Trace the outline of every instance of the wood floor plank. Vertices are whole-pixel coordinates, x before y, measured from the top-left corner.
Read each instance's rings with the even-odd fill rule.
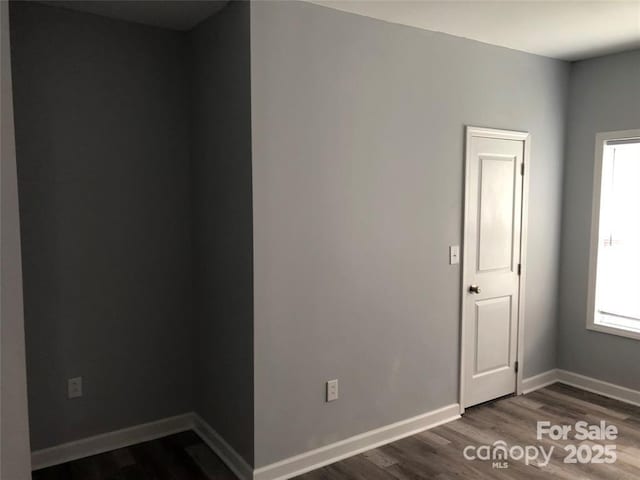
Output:
[[[202,443],[190,445],[185,448],[186,452],[205,475],[208,480],[231,480],[235,478],[233,474],[228,468],[215,454],[206,444]]]
[[[375,465],[381,468],[385,468],[389,467],[398,463],[398,460],[391,456],[383,452],[379,449],[373,449],[363,454],[364,458],[371,462]]]
[[[33,480],[238,480],[235,476],[194,432],[189,431],[97,455],[40,470],[33,472]],[[201,456],[205,450],[210,453],[207,465],[209,471],[205,472],[194,460],[186,449],[198,448]]]

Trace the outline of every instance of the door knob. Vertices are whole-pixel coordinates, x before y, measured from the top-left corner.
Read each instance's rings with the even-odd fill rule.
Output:
[[[478,294],[481,293],[481,290],[479,286],[477,285],[471,285],[469,288],[469,292],[472,293]]]

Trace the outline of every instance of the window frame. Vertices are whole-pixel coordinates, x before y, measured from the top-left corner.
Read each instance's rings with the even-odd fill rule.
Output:
[[[586,328],[590,330],[640,340],[640,331],[629,330],[621,327],[600,324],[595,322],[596,307],[595,303],[596,297],[598,255],[599,243],[599,237],[601,194],[602,175],[604,147],[607,141],[616,140],[623,140],[640,138],[640,128],[630,130],[602,132],[596,134],[595,149],[595,157],[593,183],[593,193],[591,223],[591,233],[589,255],[588,287]]]

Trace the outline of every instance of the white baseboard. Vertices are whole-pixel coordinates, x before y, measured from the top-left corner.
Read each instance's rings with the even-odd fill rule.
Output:
[[[363,433],[346,439],[257,469],[253,475],[253,480],[284,480],[376,447],[403,438],[456,419],[460,417],[460,405],[456,403],[418,416]]]
[[[526,394],[557,382],[561,383],[617,400],[638,406],[640,406],[640,391],[607,382],[597,379],[561,369],[553,369],[538,375],[523,380],[523,393]]]
[[[557,382],[558,380],[558,369],[553,369],[537,375],[523,379],[522,387],[523,389],[523,394],[527,394]]]
[[[193,426],[195,431],[214,452],[240,480],[252,480],[254,476],[252,467],[203,419],[198,414],[192,414],[193,420]]]
[[[173,434],[193,429],[214,452],[234,473],[241,480],[279,480],[286,479],[374,448],[459,418],[459,404],[456,403],[415,417],[360,434],[338,442],[295,456],[255,470],[204,420],[196,413],[189,413],[95,436],[32,452],[32,469],[36,470],[167,436]]]
[[[234,473],[241,480],[276,480],[286,479],[374,448],[459,418],[459,404],[456,403],[415,417],[360,434],[338,442],[295,456],[255,470],[204,420],[196,413],[189,413],[95,436],[32,452],[32,469],[36,470],[167,436],[173,434],[193,429],[214,452]]]
[[[192,429],[193,425],[192,414],[188,413],[172,417],[90,437],[83,439],[32,452],[31,457],[32,470],[36,470],[124,447]]]
[[[368,450],[423,431],[459,418],[459,404],[455,403],[424,414],[369,431],[280,461],[254,470],[210,425],[195,413],[189,413],[95,436],[32,452],[32,469],[36,470],[97,454],[193,429],[234,473],[242,480],[284,480]],[[554,369],[523,380],[523,390],[525,394],[558,382],[638,406],[640,406],[640,391],[560,369]]]
[[[614,399],[622,401],[636,406],[640,406],[640,391],[621,386],[600,380],[564,370],[559,369],[557,372],[559,382]]]

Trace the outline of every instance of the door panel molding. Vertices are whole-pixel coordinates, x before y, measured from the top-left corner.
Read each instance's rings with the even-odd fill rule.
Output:
[[[476,354],[469,351],[465,345],[466,332],[465,319],[468,309],[466,292],[469,286],[469,282],[466,263],[469,258],[468,248],[477,248],[479,245],[471,245],[466,241],[467,225],[470,220],[475,222],[471,217],[477,213],[471,211],[472,201],[468,193],[469,183],[475,179],[470,179],[470,160],[472,140],[478,138],[513,140],[523,142],[523,168],[522,193],[519,220],[513,227],[519,230],[520,242],[519,262],[517,252],[511,251],[512,266],[505,271],[519,268],[520,272],[518,291],[512,301],[517,301],[518,305],[515,314],[517,318],[514,324],[517,332],[515,342],[517,366],[514,389],[516,394],[521,394],[523,389],[524,324],[525,318],[525,298],[527,235],[529,195],[530,143],[530,134],[526,132],[466,126],[465,159],[463,238],[461,286],[461,312],[459,398],[460,410],[463,414],[465,407],[465,400],[470,392],[465,392],[465,377],[468,373],[465,369],[469,360],[467,356]],[[475,263],[479,264],[479,258],[475,258]],[[477,358],[472,363],[476,365]],[[474,228],[478,227],[474,222]],[[493,154],[488,156],[495,157]],[[472,319],[476,322],[477,318]]]
[[[508,215],[508,223],[504,221],[504,227],[511,228],[511,237],[508,245],[503,246],[509,248],[501,258],[495,258],[495,252],[490,252],[487,256],[482,248],[483,243],[482,238],[490,242],[491,233],[483,229],[482,220],[484,216],[493,214],[493,210],[485,211],[485,204],[491,208],[502,199],[493,193],[490,184],[491,176],[506,175],[512,179],[517,172],[517,157],[508,155],[490,155],[480,154],[478,185],[479,208],[478,217],[480,221],[477,234],[478,251],[476,268],[478,272],[506,270],[512,271],[514,264],[514,240],[513,233],[516,227],[514,219],[514,206],[512,202],[510,211],[502,212]],[[513,185],[509,195],[512,199],[517,186]]]
[[[492,297],[475,302],[475,336],[476,352],[474,363],[473,377],[479,377],[508,367],[508,361],[511,356],[511,344],[507,345],[506,351],[493,350],[487,355],[479,355],[477,347],[481,342],[484,335],[491,335],[496,329],[495,322],[503,319],[497,319],[493,316],[485,319],[485,315],[483,315],[483,308],[488,309],[493,309],[495,314],[496,307],[505,310],[503,314],[507,316],[507,320],[509,327],[507,334],[510,338],[511,333],[512,297],[508,295],[503,296]]]

